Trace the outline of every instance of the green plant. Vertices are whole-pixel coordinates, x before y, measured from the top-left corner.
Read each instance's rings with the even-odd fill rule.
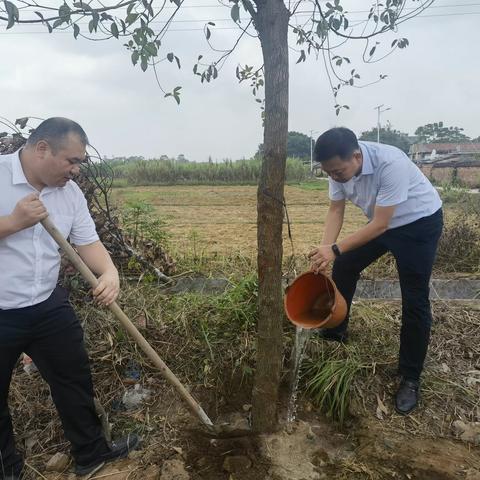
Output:
[[[144,201],[131,201],[126,203],[121,215],[121,220],[124,232],[131,241],[135,249],[141,242],[146,242],[151,241],[158,245],[166,245],[169,236],[165,230],[166,222],[154,214],[154,208],[149,204]]]
[[[348,409],[352,392],[352,383],[355,377],[362,368],[361,364],[354,349],[345,349],[348,355],[344,358],[328,357],[323,350],[319,358],[313,361],[306,361],[302,376],[306,379],[306,391],[312,398],[315,404],[329,416],[343,425]]]
[[[253,159],[233,161],[229,160],[220,163],[200,162],[176,163],[170,160],[159,159],[126,161],[112,160],[108,161],[108,167],[112,169],[114,177],[114,186],[167,185],[181,184],[186,185],[220,185],[257,184],[261,170],[261,159]],[[308,177],[309,169],[302,161],[296,158],[288,158],[286,165],[286,182],[302,182]]]

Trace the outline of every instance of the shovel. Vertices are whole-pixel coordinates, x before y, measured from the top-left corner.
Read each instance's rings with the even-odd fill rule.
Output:
[[[211,420],[203,409],[169,368],[135,326],[115,301],[107,306],[114,314],[136,343],[159,370],[161,374],[175,389],[188,406],[193,414],[198,418],[207,431],[201,433],[211,438],[232,438],[251,435],[253,433],[249,430],[229,428],[229,424],[214,425]],[[93,289],[98,285],[98,281],[93,273],[48,217],[40,222],[43,226],[65,253],[71,262],[77,269],[85,280],[90,284]]]

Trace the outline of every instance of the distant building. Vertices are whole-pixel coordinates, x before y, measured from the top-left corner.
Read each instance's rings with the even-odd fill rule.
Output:
[[[464,154],[458,154],[431,158],[417,162],[418,166],[427,177],[432,181],[438,184],[456,184],[467,187],[474,188],[480,188],[480,156]]]
[[[428,144],[424,143],[417,143],[410,146],[409,154],[411,159],[416,162],[430,159],[432,157],[442,156],[456,154],[456,155],[469,154],[480,154],[480,143],[432,143]]]

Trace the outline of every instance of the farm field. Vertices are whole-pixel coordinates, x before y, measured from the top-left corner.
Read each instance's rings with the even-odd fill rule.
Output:
[[[112,194],[114,202],[121,204],[142,201],[153,206],[156,212],[167,224],[166,229],[171,236],[172,248],[177,251],[196,249],[208,255],[227,255],[238,254],[251,257],[256,251],[256,200],[257,190],[255,186],[156,186],[154,187],[130,187],[114,189]],[[324,220],[328,209],[328,201],[327,182],[320,181],[316,184],[303,184],[286,186],[285,195],[291,227],[292,237],[296,255],[307,253],[311,247],[319,243],[322,237]],[[365,223],[365,218],[358,208],[348,205],[343,235],[350,233]],[[291,250],[287,228],[284,228],[284,246],[286,255],[291,255]]]

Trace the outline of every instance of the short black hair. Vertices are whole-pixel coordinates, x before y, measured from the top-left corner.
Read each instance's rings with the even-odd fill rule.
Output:
[[[64,142],[67,136],[71,134],[77,135],[82,143],[86,146],[89,144],[88,138],[82,127],[76,122],[67,118],[61,117],[52,117],[39,124],[37,128],[32,131],[27,141],[27,146],[32,146],[43,140],[47,142],[51,148],[53,153],[56,154],[64,146]]]
[[[316,141],[314,149],[314,159],[318,162],[324,162],[338,156],[341,160],[349,160],[356,149],[360,149],[357,138],[353,131],[344,127],[337,127],[326,131]]]

